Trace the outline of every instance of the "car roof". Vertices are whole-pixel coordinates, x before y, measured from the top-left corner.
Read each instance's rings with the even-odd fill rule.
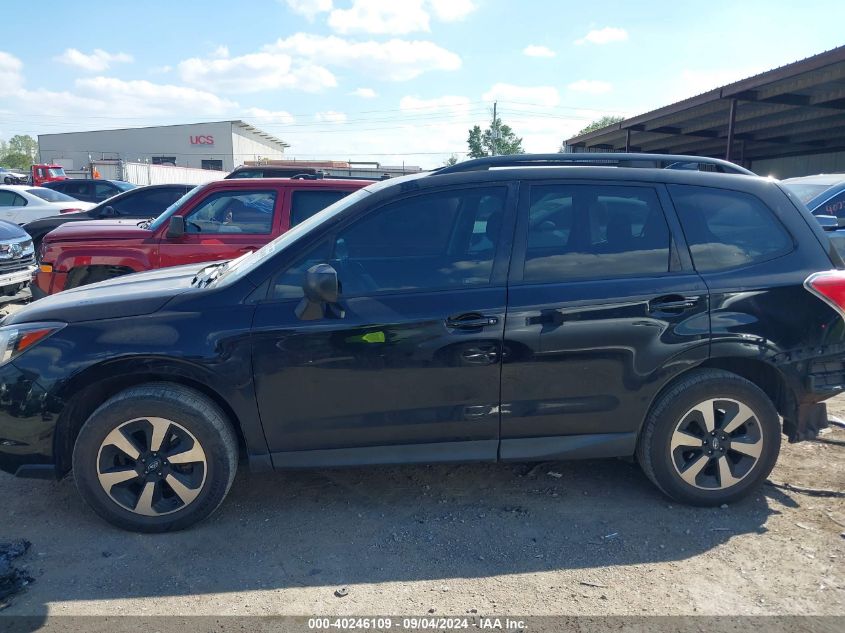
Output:
[[[363,185],[372,184],[373,181],[368,179],[333,179],[329,178],[319,179],[266,178],[228,178],[209,182],[207,185],[212,186],[229,186],[233,184],[247,188],[256,186],[256,183],[267,184],[277,186],[281,185],[286,186],[302,186],[318,188],[323,188],[325,184],[332,185],[350,185],[359,184]]]
[[[832,173],[828,174],[820,174],[789,178],[781,181],[788,184],[814,184],[832,186],[845,181],[845,173]]]

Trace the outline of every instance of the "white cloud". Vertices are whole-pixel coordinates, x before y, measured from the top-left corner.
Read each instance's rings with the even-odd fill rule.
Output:
[[[538,57],[551,58],[556,56],[556,53],[548,47],[539,45],[528,45],[522,51],[524,55],[531,57]]]
[[[523,105],[548,107],[559,105],[560,97],[557,89],[551,86],[519,86],[503,83],[497,83],[488,91],[482,95],[482,99],[487,102],[502,101]]]
[[[354,0],[350,9],[336,9],[330,12],[327,24],[335,31],[342,34],[355,33],[365,33],[399,35],[419,31],[429,31],[429,14],[423,9],[423,0]]]
[[[416,32],[427,32],[431,30],[430,24],[432,17],[443,22],[452,22],[462,20],[477,8],[475,0],[352,0],[351,6],[347,9],[336,8],[330,11],[328,22],[329,27],[340,34],[361,33],[392,35],[400,35]]]
[[[395,39],[384,41],[358,41],[332,36],[298,33],[264,47],[265,51],[271,53],[286,53],[328,66],[351,68],[361,73],[394,81],[404,81],[412,79],[426,72],[438,70],[453,71],[461,68],[461,57],[431,42]]]
[[[207,91],[181,86],[154,83],[143,80],[125,81],[117,78],[95,77],[76,80],[75,85],[84,95],[89,96],[104,104],[111,102],[113,109],[121,115],[129,112],[133,114],[144,113],[163,113],[183,111],[197,115],[208,114],[221,114],[238,106],[236,103],[219,97]]]
[[[162,65],[164,66],[159,66],[151,68],[149,72],[153,74],[166,74],[172,72],[173,67],[169,65]]]
[[[572,91],[590,94],[604,94],[612,91],[612,84],[608,82],[599,80],[588,80],[582,79],[569,84],[568,84],[567,88]]]
[[[96,49],[90,54],[86,54],[74,48],[68,48],[60,55],[54,58],[56,61],[82,69],[89,72],[102,72],[106,70],[114,63],[128,63],[133,61],[132,56],[125,53],[109,53],[101,49]]]
[[[211,58],[191,58],[180,62],[178,66],[182,80],[187,83],[223,92],[242,93],[281,89],[294,89],[309,92],[315,92],[336,86],[337,81],[333,74],[325,68],[309,62],[295,62],[288,54],[263,52],[229,58],[219,48]]]
[[[377,97],[377,94],[374,89],[362,87],[358,88],[351,93],[351,95],[366,99],[371,99]]]
[[[600,45],[615,42],[626,41],[628,38],[628,33],[625,29],[616,27],[604,27],[606,28],[591,30],[584,37],[575,41],[575,44],[581,45],[587,43],[597,44]]]
[[[292,12],[304,16],[309,22],[313,22],[315,18],[318,14],[331,11],[333,7],[333,0],[286,0],[286,4]]]
[[[462,19],[478,8],[473,0],[428,0],[434,13],[439,20],[446,22],[458,21]]]
[[[16,57],[6,52],[0,51],[0,94],[6,94],[11,93],[20,88],[23,84],[22,71],[23,66],[20,60]]]
[[[275,124],[289,125],[295,123],[295,117],[286,111],[272,111],[261,108],[253,107],[244,109],[244,113],[250,122],[259,126],[264,125],[277,125]]]
[[[323,112],[317,112],[314,117],[317,122],[340,123],[345,123],[347,120],[347,116],[344,112],[330,111]]]

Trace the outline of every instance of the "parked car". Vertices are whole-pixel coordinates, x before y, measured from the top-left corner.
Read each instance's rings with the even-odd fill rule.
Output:
[[[240,447],[255,470],[440,461],[519,461],[634,456],[656,487],[678,502],[709,506],[730,503],[750,494],[768,475],[778,456],[782,430],[792,442],[812,438],[827,421],[824,400],[845,391],[845,266],[805,207],[792,203],[779,182],[751,176],[670,169],[570,167],[566,157],[546,157],[546,169],[527,168],[533,157],[491,157],[371,185],[340,200],[258,250],[228,262],[187,265],[113,279],[39,300],[2,322],[0,467],[23,476],[58,477],[72,469],[79,492],[98,514],[122,528],[151,532],[183,528],[209,515],[222,502],[234,478]],[[231,192],[208,189],[193,198],[191,208],[205,208],[209,196]],[[177,228],[200,220],[172,212]]]
[[[292,180],[267,179],[263,180],[221,180],[197,187],[152,221],[139,222],[127,219],[91,221],[65,224],[43,237],[39,253],[41,265],[32,290],[36,297],[125,274],[169,266],[234,258],[244,253],[258,249],[274,238],[337,200],[366,185],[369,181]]]
[[[13,223],[0,220],[0,295],[8,297],[16,295],[28,286],[36,269],[33,244],[31,237],[21,228]]]
[[[0,181],[4,184],[26,184],[29,176],[25,173],[4,167],[0,167]]]
[[[137,186],[128,182],[117,180],[89,179],[67,179],[46,183],[42,185],[65,194],[79,200],[95,203],[101,202],[122,192],[133,189]]]
[[[12,222],[21,225],[40,218],[90,209],[94,204],[80,201],[53,190],[42,187],[34,187],[27,185],[0,185],[0,219]]]
[[[300,175],[313,175],[317,174],[317,170],[312,167],[304,167],[300,168],[296,167],[250,166],[241,166],[236,168],[224,178],[229,179],[254,178],[288,178]]]
[[[193,185],[171,184],[137,187],[116,195],[85,211],[55,215],[35,220],[24,225],[24,229],[32,236],[37,254],[44,235],[65,223],[109,218],[134,218],[138,219],[155,218],[186,193],[192,189]]]
[[[815,215],[829,215],[845,220],[845,174],[822,174],[786,179],[781,182],[800,199],[810,210]]]

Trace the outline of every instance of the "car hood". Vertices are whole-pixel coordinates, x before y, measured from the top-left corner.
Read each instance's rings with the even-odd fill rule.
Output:
[[[16,224],[6,221],[0,221],[0,241],[13,240],[19,240],[28,237],[28,234]]]
[[[172,298],[189,290],[194,276],[208,263],[202,263],[161,269],[123,276],[57,293],[36,301],[21,310],[10,315],[2,321],[2,325],[46,321],[75,322],[146,315],[161,309]]]
[[[124,239],[143,239],[148,237],[153,233],[149,229],[145,229],[138,226],[145,220],[133,219],[109,219],[105,220],[75,221],[63,224],[45,236],[45,242],[81,241]]]

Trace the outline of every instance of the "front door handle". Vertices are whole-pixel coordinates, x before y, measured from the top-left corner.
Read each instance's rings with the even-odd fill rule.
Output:
[[[648,307],[650,312],[682,312],[695,307],[699,301],[699,297],[684,297],[676,295],[671,295],[654,299],[649,302]]]
[[[447,327],[457,329],[479,329],[488,326],[494,325],[498,323],[498,317],[494,316],[484,315],[477,313],[469,313],[461,315],[447,318],[446,323]]]

